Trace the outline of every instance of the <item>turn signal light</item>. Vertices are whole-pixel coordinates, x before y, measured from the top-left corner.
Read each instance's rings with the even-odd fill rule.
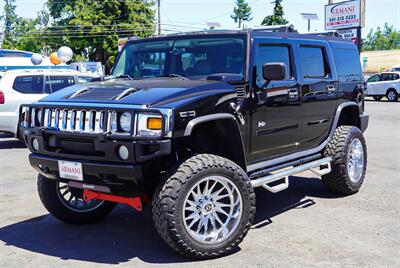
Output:
[[[147,128],[151,130],[161,130],[162,128],[162,120],[161,118],[157,118],[151,117],[147,119]]]

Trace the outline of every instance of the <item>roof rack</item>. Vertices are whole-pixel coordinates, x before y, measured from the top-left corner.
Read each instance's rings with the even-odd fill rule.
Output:
[[[320,36],[333,37],[340,37],[340,36],[337,31],[324,31],[326,32],[322,32],[306,33],[303,34],[307,35],[316,35]]]
[[[250,30],[257,31],[261,31],[278,32],[282,32],[289,33],[287,32],[297,33],[297,30],[295,30],[293,25],[291,24],[287,24],[283,25],[279,25],[265,26],[260,26],[252,28],[250,28]]]

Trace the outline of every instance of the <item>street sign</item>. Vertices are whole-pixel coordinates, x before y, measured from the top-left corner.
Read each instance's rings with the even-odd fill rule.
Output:
[[[357,37],[357,28],[355,28],[351,29],[339,30],[337,32],[342,38],[347,39],[356,39]]]
[[[342,38],[352,40],[353,43],[356,44],[357,44],[357,28],[354,28],[352,29],[338,30],[337,32]]]
[[[368,57],[366,56],[363,57],[363,62],[366,63],[368,62]]]
[[[361,4],[360,0],[355,0],[351,1],[347,1],[328,5],[325,6],[325,30],[336,30],[341,29],[361,27],[362,26],[361,9]]]

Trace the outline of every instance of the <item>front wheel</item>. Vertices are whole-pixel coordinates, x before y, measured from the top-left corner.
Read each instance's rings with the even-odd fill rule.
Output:
[[[181,164],[174,174],[166,180],[155,194],[153,202],[153,218],[157,231],[167,244],[182,254],[189,257],[204,258],[212,258],[227,254],[236,248],[246,235],[251,226],[255,211],[255,195],[249,179],[245,172],[232,161],[215,155],[201,154],[193,157]]]
[[[69,187],[67,183],[60,182],[56,180],[50,180],[39,174],[37,183],[39,196],[46,209],[54,216],[60,220],[72,224],[85,224],[95,222],[101,219],[110,213],[116,205],[116,203],[109,202],[101,200],[93,200],[86,202],[83,199],[83,190]]]
[[[332,140],[328,144],[325,149],[324,155],[333,159],[331,164],[332,170],[329,174],[322,176],[322,180],[326,187],[330,190],[337,193],[348,195],[358,192],[365,178],[367,163],[367,153],[366,142],[360,129],[352,126],[341,126],[336,129]]]

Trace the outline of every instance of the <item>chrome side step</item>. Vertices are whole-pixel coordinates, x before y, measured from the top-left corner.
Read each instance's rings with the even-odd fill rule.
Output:
[[[267,190],[273,193],[276,193],[286,189],[289,187],[289,177],[305,171],[310,171],[318,176],[322,176],[327,174],[331,172],[331,164],[332,158],[328,157],[303,164],[298,166],[292,167],[287,168],[279,170],[271,174],[255,179],[251,181],[253,188],[262,186]],[[270,184],[274,182],[281,181],[279,180],[283,180],[283,182],[277,185],[272,186],[268,184]]]

